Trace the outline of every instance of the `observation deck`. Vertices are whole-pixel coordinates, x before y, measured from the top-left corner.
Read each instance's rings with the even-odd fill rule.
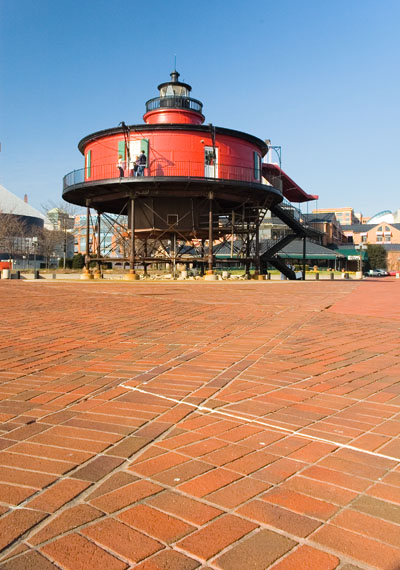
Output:
[[[244,200],[250,203],[259,203],[266,207],[280,203],[283,198],[281,193],[277,188],[261,182],[261,173],[255,172],[254,168],[229,164],[206,164],[194,161],[176,161],[172,163],[161,159],[149,161],[149,166],[145,168],[144,176],[135,176],[133,171],[128,167],[124,169],[124,176],[120,177],[115,163],[96,166],[89,168],[82,168],[69,173],[63,177],[63,197],[66,201],[85,207],[89,201],[91,205],[113,213],[118,213],[128,197],[132,194],[153,197],[178,197],[186,199],[207,197],[211,190],[215,197],[227,202],[240,203]]]

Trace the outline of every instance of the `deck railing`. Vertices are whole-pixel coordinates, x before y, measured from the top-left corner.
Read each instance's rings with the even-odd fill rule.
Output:
[[[202,105],[201,101],[185,96],[180,96],[174,95],[172,96],[168,96],[153,98],[146,102],[146,112],[162,108],[167,108],[186,109],[193,110],[197,112],[202,113]]]
[[[236,165],[210,164],[205,165],[204,162],[182,161],[152,160],[149,165],[144,168],[144,177],[183,177],[203,179],[219,179],[243,182],[261,183],[260,171],[256,172],[254,168]],[[94,165],[89,168],[84,168],[73,171],[64,176],[63,183],[64,190],[71,186],[104,180],[128,178],[134,180],[139,180],[133,168],[133,164],[125,165],[123,172],[124,176],[121,178],[119,169],[115,163],[103,165]]]

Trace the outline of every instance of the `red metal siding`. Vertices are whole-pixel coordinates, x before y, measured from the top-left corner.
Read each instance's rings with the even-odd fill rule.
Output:
[[[145,131],[142,136],[138,133],[131,134],[131,141],[143,138],[149,140],[149,166],[146,170],[146,176],[195,176],[204,177],[204,146],[212,146],[211,136],[203,132],[191,131],[189,125],[187,130],[181,131],[172,130],[168,131],[163,130]],[[254,177],[254,152],[260,153],[259,147],[246,140],[217,133],[215,145],[218,150],[218,178],[232,179],[247,181],[256,181]],[[116,134],[89,142],[85,148],[85,155],[91,150],[91,177],[86,180],[95,180],[120,177],[117,167],[118,157],[118,143],[125,140],[122,134]],[[126,168],[126,177],[128,172]]]
[[[204,120],[203,116],[196,112],[188,110],[176,109],[177,110],[167,109],[156,109],[158,110],[151,111],[142,116],[146,123],[150,124],[165,123],[202,124]]]

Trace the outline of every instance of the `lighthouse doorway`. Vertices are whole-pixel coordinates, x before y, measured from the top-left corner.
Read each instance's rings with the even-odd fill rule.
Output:
[[[218,148],[214,148],[210,146],[204,146],[204,176],[208,178],[218,178]],[[215,156],[213,155],[215,150]]]

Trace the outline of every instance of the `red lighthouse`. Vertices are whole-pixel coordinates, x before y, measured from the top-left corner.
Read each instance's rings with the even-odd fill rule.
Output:
[[[143,124],[129,126],[122,122],[119,126],[91,134],[82,139],[78,146],[85,158],[85,167],[65,176],[63,196],[67,201],[86,207],[97,212],[98,218],[104,213],[127,215],[130,251],[126,259],[133,275],[138,264],[146,266],[153,263],[182,261],[189,254],[192,261],[212,272],[214,265],[213,247],[216,242],[235,241],[236,253],[229,262],[243,264],[248,268],[252,262],[259,269],[259,251],[258,238],[259,226],[266,211],[282,201],[282,193],[262,179],[262,158],[268,150],[266,143],[253,135],[204,123],[203,106],[200,101],[191,97],[191,86],[179,80],[179,73],[173,70],[170,81],[158,85],[159,96],[147,101]],[[89,238],[87,238],[87,267],[90,260],[103,261],[108,258],[89,251]]]

